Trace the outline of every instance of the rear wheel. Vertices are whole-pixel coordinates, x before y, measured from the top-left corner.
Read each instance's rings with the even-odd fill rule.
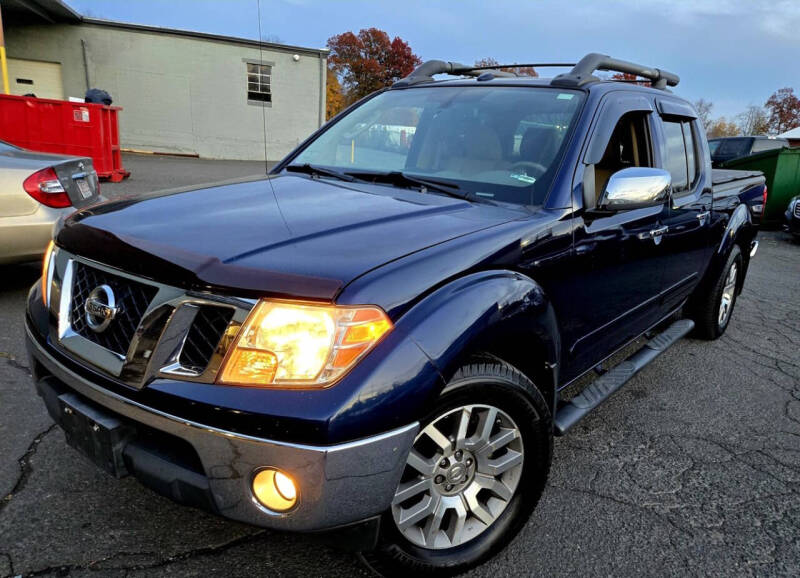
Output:
[[[739,245],[734,245],[721,272],[706,294],[701,296],[695,313],[696,331],[700,337],[711,340],[716,339],[724,333],[730,321],[741,284],[743,272],[743,259]]]
[[[495,554],[513,538],[533,511],[546,482],[552,454],[552,429],[550,413],[540,392],[519,372],[505,363],[493,360],[466,365],[456,374],[434,409],[424,421],[411,450],[390,510],[383,515],[377,550],[363,554],[365,561],[376,571],[387,576],[407,576],[409,572],[447,576],[463,572]]]

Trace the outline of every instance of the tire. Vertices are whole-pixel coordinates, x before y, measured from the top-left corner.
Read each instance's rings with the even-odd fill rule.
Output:
[[[712,282],[706,294],[699,296],[697,307],[693,316],[696,324],[696,333],[698,337],[708,340],[714,340],[723,335],[730,321],[735,305],[744,272],[742,253],[738,245],[734,245],[717,279]],[[727,301],[726,309],[723,313],[723,298]]]
[[[361,555],[367,565],[383,576],[452,576],[473,568],[502,550],[522,528],[537,504],[545,486],[551,464],[553,439],[551,415],[543,396],[533,383],[513,367],[495,358],[486,357],[462,367],[454,376],[427,417],[423,420],[391,508],[382,516],[377,548]],[[401,524],[413,519],[408,513],[423,503],[430,504],[427,515],[401,529]],[[427,488],[405,498],[398,497],[403,489],[421,486]],[[413,460],[414,453],[428,459],[425,463]],[[430,532],[437,519],[441,524],[441,530]],[[426,474],[411,465],[423,464]],[[491,440],[496,449],[491,449],[484,440]]]

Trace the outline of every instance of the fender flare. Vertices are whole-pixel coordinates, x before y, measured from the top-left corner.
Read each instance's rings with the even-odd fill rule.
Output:
[[[749,266],[749,253],[748,246],[755,236],[757,232],[746,204],[740,204],[735,208],[727,222],[722,238],[713,255],[702,284],[704,286],[709,282],[715,279],[725,264],[734,245],[742,244],[742,254],[744,261],[744,272],[740,277],[738,290],[740,292]]]
[[[466,363],[471,355],[480,352],[492,354],[515,366],[533,380],[542,391],[552,412],[555,406],[561,348],[560,332],[554,309],[543,288],[531,278],[511,270],[490,270],[470,274],[459,278],[437,289],[411,308],[397,323],[397,328],[415,342],[441,374],[444,385],[459,368]],[[522,363],[535,363],[534,375],[530,375],[532,366],[518,367]]]
[[[727,256],[732,247],[739,239],[741,235],[747,233],[753,226],[750,214],[745,204],[739,204],[731,215],[728,221],[721,241],[716,250],[715,258],[723,258]]]

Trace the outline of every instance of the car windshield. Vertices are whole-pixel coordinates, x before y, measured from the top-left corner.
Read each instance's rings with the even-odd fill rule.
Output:
[[[0,152],[7,152],[21,150],[17,147],[11,144],[4,141],[0,140]]]
[[[369,100],[339,120],[292,160],[292,165],[310,165],[328,168],[357,177],[373,174],[397,173],[447,184],[474,198],[527,205],[542,205],[557,169],[583,98],[582,92],[538,87],[468,87],[440,86],[387,91]]]

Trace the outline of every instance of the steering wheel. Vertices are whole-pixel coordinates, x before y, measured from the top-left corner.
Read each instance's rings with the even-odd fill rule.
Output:
[[[546,172],[547,168],[540,164],[535,162],[529,161],[518,161],[513,163],[510,170],[515,170],[524,169],[533,171],[533,175],[526,171],[526,175],[527,174],[536,178],[540,177]]]

